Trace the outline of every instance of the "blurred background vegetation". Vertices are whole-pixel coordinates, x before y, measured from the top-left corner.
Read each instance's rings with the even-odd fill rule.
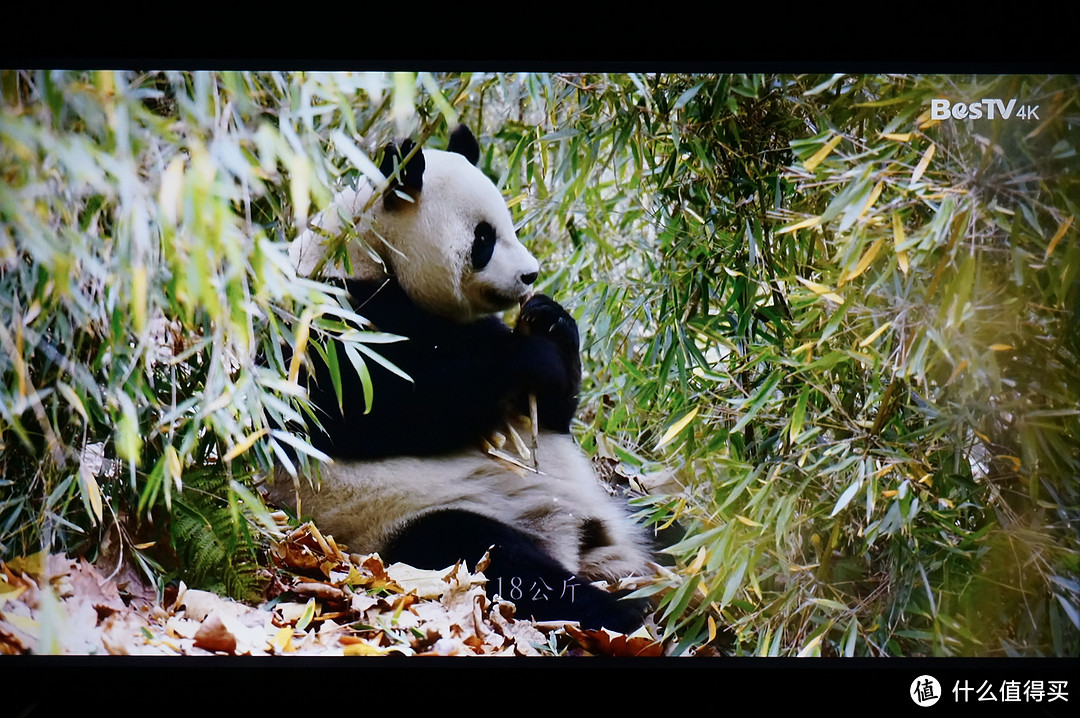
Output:
[[[342,183],[376,179],[372,159],[385,141],[409,135],[438,145],[456,122],[474,127],[486,152],[480,163],[507,195],[523,240],[544,263],[540,289],[564,302],[581,324],[586,378],[577,436],[598,463],[634,479],[640,520],[659,525],[678,520],[686,536],[668,550],[676,564],[649,589],[670,651],[748,655],[1077,655],[1080,651],[1080,425],[1080,249],[1075,228],[1080,110],[1076,78],[747,75],[473,75],[2,71],[0,86],[0,557],[61,550],[113,565],[133,559],[156,582],[176,578],[248,599],[258,596],[264,540],[274,527],[255,485],[277,465],[318,464],[304,437],[277,429],[306,409],[279,347],[344,335],[362,359],[372,352],[332,288],[293,275],[284,246]],[[1037,117],[934,121],[928,109],[936,96],[966,102],[992,97],[1038,107]]]

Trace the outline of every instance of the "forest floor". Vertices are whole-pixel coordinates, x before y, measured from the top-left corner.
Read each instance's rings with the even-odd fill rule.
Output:
[[[330,656],[429,655],[441,656],[662,655],[662,646],[643,629],[632,636],[581,629],[572,623],[538,623],[514,618],[514,605],[503,601],[491,602],[485,594],[484,562],[472,573],[462,564],[439,571],[420,570],[399,563],[386,567],[377,555],[348,554],[311,524],[304,524],[270,547],[272,566],[266,601],[254,606],[178,583],[159,595],[134,568],[125,566],[107,573],[84,559],[41,553],[0,563],[0,654],[97,655],[247,655]]]

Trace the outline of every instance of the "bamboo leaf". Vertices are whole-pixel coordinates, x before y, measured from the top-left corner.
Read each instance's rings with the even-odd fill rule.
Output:
[[[893,224],[894,248],[897,258],[898,266],[905,275],[908,273],[909,263],[907,252],[904,248],[905,242],[905,231],[899,214],[893,213],[892,220]]]
[[[864,348],[870,345],[884,332],[891,326],[891,322],[885,322],[867,337],[858,343],[858,348]]]
[[[839,284],[840,286],[862,275],[869,267],[877,256],[884,244],[884,239],[879,237],[862,256],[856,265],[848,274],[844,276]]]
[[[913,189],[922,177],[934,156],[936,149],[936,145],[931,144],[924,153],[915,168],[910,179],[908,188]]]
[[[803,387],[796,402],[789,427],[789,435],[792,442],[797,442],[799,436],[802,432],[809,397],[812,387],[808,385]]]
[[[822,219],[818,216],[815,216],[777,230],[776,234],[781,235],[793,232],[802,229],[815,227],[820,225]]]
[[[837,294],[830,288],[826,286],[797,276],[797,280],[816,294],[836,304],[844,304],[844,298]]]
[[[307,346],[307,343],[309,339],[311,322],[314,315],[310,308],[303,312],[296,328],[296,336],[293,348],[293,352],[288,371],[288,381],[293,384],[298,384],[299,372]]]
[[[837,135],[832,138],[820,149],[804,162],[804,166],[807,171],[813,172],[817,167],[835,148],[843,138],[841,135]]]
[[[777,370],[767,378],[751,400],[746,411],[731,429],[730,432],[735,433],[739,431],[758,414],[764,405],[768,402],[779,383],[783,375],[783,371]]]
[[[847,487],[837,501],[829,515],[830,518],[834,517],[848,505],[855,497],[863,485],[863,479],[859,478]]]
[[[233,460],[248,450],[260,438],[268,433],[268,429],[262,428],[248,435],[230,448],[221,459],[226,463]]]
[[[1048,244],[1045,254],[1045,259],[1049,259],[1049,258],[1060,241],[1065,236],[1073,221],[1074,218],[1071,214],[1067,219],[1060,224],[1055,233]]]
[[[698,413],[700,407],[695,407],[672,425],[662,436],[654,449],[658,450],[673,439],[694,420]]]

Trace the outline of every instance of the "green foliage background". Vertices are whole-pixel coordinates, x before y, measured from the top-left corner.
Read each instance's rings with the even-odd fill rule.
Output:
[[[350,314],[329,287],[291,275],[284,245],[342,182],[376,178],[370,159],[392,137],[440,138],[459,120],[475,128],[487,153],[480,162],[505,191],[527,246],[544,261],[540,288],[569,306],[582,327],[587,378],[578,433],[588,452],[639,473],[652,491],[637,501],[643,521],[681,523],[687,536],[669,550],[677,564],[650,589],[672,649],[760,655],[1077,655],[1080,621],[1077,465],[1080,250],[1076,240],[1078,87],[1074,77],[498,75],[3,72],[0,124],[0,407],[0,549],[5,557],[40,549],[98,552],[107,531],[153,575],[178,573],[239,595],[256,590],[259,537],[270,522],[251,485],[278,465],[319,459],[303,437],[272,428],[306,411],[279,348],[345,334],[359,365],[372,359],[375,338],[344,329]],[[1038,118],[931,121],[928,108],[935,96],[964,101],[992,98],[1038,106]]]

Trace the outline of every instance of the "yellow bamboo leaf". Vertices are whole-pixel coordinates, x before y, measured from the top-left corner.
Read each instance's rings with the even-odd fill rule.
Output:
[[[932,115],[930,108],[928,108],[915,120],[916,126],[920,129],[926,129],[940,124],[940,120],[931,119]]]
[[[252,446],[259,438],[267,433],[267,429],[263,428],[249,435],[231,448],[223,457],[223,461],[230,461],[242,454]]]
[[[1011,345],[1002,343],[996,343],[989,346],[992,351],[1007,351],[1015,348]]]
[[[669,442],[693,421],[699,411],[699,407],[696,407],[670,427],[661,438],[656,447],[657,450]]]
[[[182,465],[176,450],[172,445],[168,445],[165,450],[166,464],[169,473],[169,477],[173,480],[178,490],[182,490]]]
[[[801,221],[778,230],[776,234],[780,235],[796,231],[800,229],[816,227],[820,224],[820,216],[816,216]]]
[[[841,279],[840,286],[852,280],[863,274],[872,263],[876,257],[884,243],[884,238],[878,238],[862,256],[854,269]]]
[[[909,189],[914,187],[925,172],[936,151],[936,146],[932,143],[925,152],[916,167],[909,183]]]
[[[277,653],[283,653],[296,650],[292,645],[292,638],[293,630],[291,626],[283,626],[269,643]]]
[[[1057,245],[1067,232],[1073,221],[1074,217],[1071,216],[1061,224],[1051,239],[1046,249],[1045,258],[1049,258]]]
[[[707,555],[705,547],[701,546],[693,562],[687,569],[687,575],[692,575],[698,573],[704,565]]]
[[[892,498],[898,495],[898,490],[886,490],[882,492],[882,496],[886,498]]]
[[[298,380],[299,371],[303,357],[305,353],[310,331],[310,324],[313,318],[312,311],[309,309],[303,312],[296,332],[296,337],[289,369],[288,378],[289,382],[295,384]]]
[[[88,414],[82,402],[72,388],[62,381],[56,381],[56,387],[67,401],[78,414],[82,417],[84,421],[89,421]]]
[[[864,348],[872,343],[885,331],[891,326],[891,322],[886,322],[878,328],[867,337],[857,344],[859,348]]]
[[[908,256],[906,250],[901,248],[905,241],[905,232],[902,221],[897,213],[893,213],[893,220],[894,248],[897,256],[898,265],[903,273],[906,275],[909,268]]]
[[[833,291],[830,287],[799,277],[796,277],[797,280],[817,295],[821,296],[828,300],[838,304],[844,304],[844,299]]]
[[[881,135],[882,138],[896,141],[901,142],[909,142],[912,136],[912,133],[886,133]]]
[[[813,172],[818,165],[830,154],[843,138],[840,134],[830,140],[820,149],[804,162],[804,166],[807,171]]]
[[[103,521],[103,508],[101,491],[95,477],[88,472],[80,471],[79,478],[85,495],[98,522]]]
[[[867,199],[859,215],[860,218],[866,215],[867,213],[872,207],[879,197],[883,189],[883,181],[879,180],[874,187],[871,193]]]
[[[1022,462],[1020,458],[1015,456],[1009,455],[1000,455],[996,458],[1009,461],[1012,465],[1014,471],[1020,471],[1022,466]]]
[[[963,358],[957,365],[954,369],[946,384],[947,385],[953,381],[968,365],[968,360]]]
[[[796,277],[797,280],[816,294],[820,295],[833,291],[830,287],[800,277]]]
[[[800,650],[796,657],[801,658],[810,656],[819,655],[819,648],[823,635],[819,634],[806,644],[804,648]]]
[[[343,645],[342,650],[344,656],[379,656],[384,655],[389,652],[385,649],[370,644],[366,642],[360,642],[358,643],[350,643]]]
[[[746,517],[736,514],[735,518],[742,523],[747,526],[754,527],[761,527],[762,524]]]

